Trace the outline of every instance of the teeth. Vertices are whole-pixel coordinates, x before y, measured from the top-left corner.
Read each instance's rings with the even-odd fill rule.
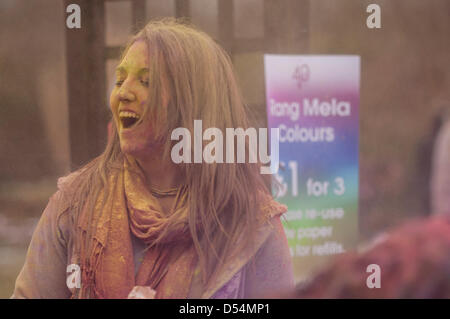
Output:
[[[119,116],[120,118],[127,117],[139,119],[139,115],[133,112],[123,111],[122,110],[119,114]]]

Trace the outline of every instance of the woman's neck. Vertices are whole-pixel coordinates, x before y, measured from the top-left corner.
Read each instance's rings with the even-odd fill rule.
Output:
[[[182,182],[179,169],[171,160],[163,160],[159,157],[152,155],[148,155],[142,158],[136,159],[137,162],[143,171],[146,178],[146,182],[148,187],[157,189],[162,190],[166,190],[172,188],[178,187]]]

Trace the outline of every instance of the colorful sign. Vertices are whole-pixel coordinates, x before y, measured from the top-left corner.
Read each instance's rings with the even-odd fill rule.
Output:
[[[279,128],[279,148],[280,168],[276,177],[281,186],[276,200],[288,206],[288,212],[283,222],[293,258],[296,281],[302,281],[323,266],[330,257],[356,247],[358,237],[358,163],[360,66],[360,56],[296,55],[265,55],[266,102],[269,128]]]

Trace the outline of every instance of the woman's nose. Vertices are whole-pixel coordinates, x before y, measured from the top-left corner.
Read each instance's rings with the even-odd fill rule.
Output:
[[[120,101],[125,102],[129,102],[134,101],[135,97],[135,96],[131,90],[126,86],[122,86],[120,89],[119,93],[119,97]]]

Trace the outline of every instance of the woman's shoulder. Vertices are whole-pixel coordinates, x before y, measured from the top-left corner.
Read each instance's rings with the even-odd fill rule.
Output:
[[[73,212],[76,205],[73,200],[75,194],[76,186],[79,182],[78,178],[81,178],[82,169],[70,173],[57,179],[57,190],[50,198],[45,211],[46,218],[52,219],[55,224],[62,234],[70,234],[70,225],[71,215]]]
[[[82,178],[82,173],[87,169],[83,168],[81,168],[68,174],[64,176],[59,177],[57,180],[57,185],[58,191],[65,192],[69,192],[74,190],[75,183],[81,178]]]
[[[66,175],[62,176],[57,179],[57,188],[55,193],[50,197],[50,201],[57,205],[60,209],[64,209],[70,207],[71,198],[73,197],[75,189],[75,182],[80,175],[80,170],[77,170]]]
[[[286,205],[282,204],[275,200],[272,196],[268,196],[262,204],[261,209],[263,213],[262,215],[264,218],[264,223],[260,226],[266,234],[265,239],[262,244],[260,249],[267,250],[274,250],[279,252],[279,249],[287,247],[287,241],[284,230],[284,227],[281,220],[282,216],[286,213],[288,209]]]
[[[267,193],[262,193],[260,197],[260,209],[261,213],[259,216],[260,222],[263,227],[268,224],[271,225],[275,222],[277,225],[282,215],[286,213],[288,209],[287,206],[276,201],[272,195]]]
[[[287,247],[287,241],[281,219],[283,215],[287,212],[287,206],[278,202],[269,194],[265,194],[260,197],[260,213],[258,216],[257,226],[255,236],[253,241],[253,245],[250,246],[253,253],[247,253],[247,256],[252,256],[254,257],[264,255],[270,255],[273,251],[277,251],[279,253]]]

